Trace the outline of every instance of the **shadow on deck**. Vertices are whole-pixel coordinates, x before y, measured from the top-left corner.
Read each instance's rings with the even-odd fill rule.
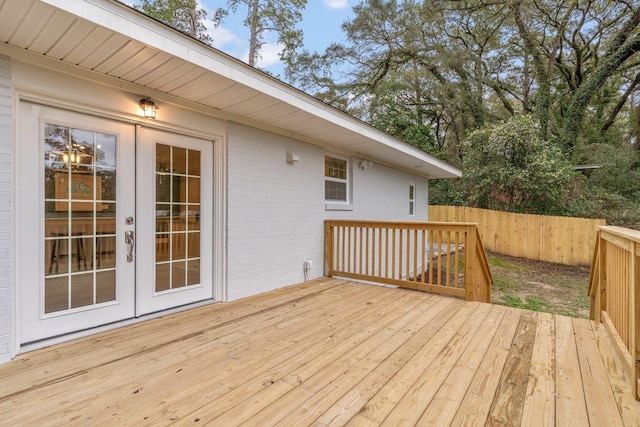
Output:
[[[640,426],[640,403],[634,400],[612,353],[599,353],[597,341],[610,339],[603,328],[588,320],[533,312],[412,291],[330,279],[321,279],[230,303],[210,305],[20,355],[10,363],[0,366],[0,412],[5,425],[165,425],[169,424],[256,425],[485,425]]]

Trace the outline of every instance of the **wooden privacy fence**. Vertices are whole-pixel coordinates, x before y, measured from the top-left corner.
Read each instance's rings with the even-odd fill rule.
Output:
[[[604,219],[593,219],[523,214],[455,206],[428,206],[428,221],[474,222],[478,224],[480,234],[487,250],[498,253],[528,259],[570,265],[589,265],[593,251],[593,236],[598,226],[607,225]]]
[[[620,227],[602,226],[597,232],[589,285],[590,307],[590,315],[591,319],[604,324],[613,340],[620,363],[626,376],[629,380],[635,397],[640,400],[640,326],[640,232]]]
[[[336,220],[326,220],[325,225],[325,271],[328,276],[337,276],[394,285],[412,289],[457,296],[473,301],[490,302],[492,279],[488,264],[476,224],[456,223],[362,221]]]

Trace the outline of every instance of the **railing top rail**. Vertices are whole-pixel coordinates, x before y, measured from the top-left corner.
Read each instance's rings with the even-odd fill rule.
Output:
[[[598,229],[606,233],[622,238],[633,241],[640,244],[640,231],[626,228],[617,226],[598,226]]]
[[[358,226],[381,227],[394,227],[426,229],[428,228],[457,229],[477,228],[478,224],[469,222],[435,222],[415,221],[397,222],[399,221],[361,220],[334,220],[333,219],[324,221],[328,224],[336,226]]]

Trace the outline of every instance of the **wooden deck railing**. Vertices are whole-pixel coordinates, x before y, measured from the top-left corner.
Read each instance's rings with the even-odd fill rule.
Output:
[[[635,398],[640,400],[640,256],[640,231],[610,226],[601,226],[597,232],[596,241],[589,283],[590,309],[591,319],[604,324],[612,337],[625,375],[629,379]]]
[[[325,224],[325,275],[358,279],[425,291],[462,297],[471,301],[490,302],[492,279],[485,253],[476,224],[464,223],[400,222],[336,220],[327,220]]]

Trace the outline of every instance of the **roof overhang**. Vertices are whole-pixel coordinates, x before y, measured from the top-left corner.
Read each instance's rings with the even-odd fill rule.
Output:
[[[50,59],[53,63],[121,83],[125,82],[164,95],[169,99],[193,105],[215,116],[245,124],[397,168],[428,178],[448,178],[461,176],[460,170],[331,106],[244,63],[173,29],[115,0],[6,0],[0,7],[0,53],[25,52]]]

